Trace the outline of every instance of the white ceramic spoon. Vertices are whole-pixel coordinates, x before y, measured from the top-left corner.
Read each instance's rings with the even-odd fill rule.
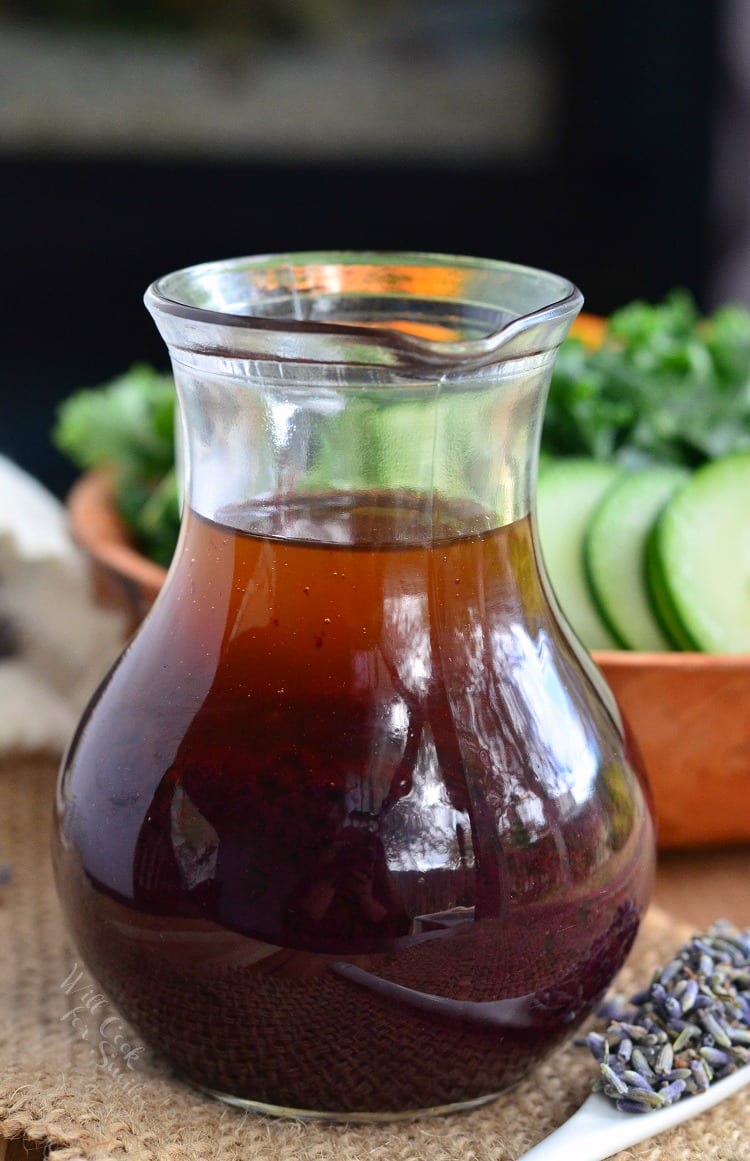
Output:
[[[519,1161],[602,1161],[623,1149],[654,1136],[704,1111],[730,1096],[750,1082],[750,1065],[744,1065],[732,1074],[711,1084],[705,1092],[687,1097],[670,1106],[640,1114],[620,1112],[609,1098],[597,1093],[592,1094],[572,1117],[543,1141],[521,1156]]]

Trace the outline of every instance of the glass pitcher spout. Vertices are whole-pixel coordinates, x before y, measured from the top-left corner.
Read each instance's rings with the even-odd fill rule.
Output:
[[[557,275],[514,264],[433,254],[372,254],[329,252],[246,258],[191,268],[159,279],[148,289],[145,300],[166,342],[183,348],[205,349],[207,328],[211,328],[211,352],[259,358],[370,364],[415,373],[435,374],[435,369],[469,371],[497,361],[557,349],[581,307],[583,296],[571,282]]]
[[[179,399],[184,472],[183,523],[168,579],[147,619],[89,706],[63,765],[59,782],[55,861],[61,897],[81,954],[107,994],[150,1044],[193,1084],[232,1103],[273,1113],[358,1119],[392,1118],[473,1107],[515,1083],[590,1013],[628,954],[649,895],[654,861],[653,829],[643,779],[601,678],[572,635],[551,594],[535,535],[534,496],[541,419],[555,352],[581,304],[581,294],[562,277],[504,263],[442,256],[333,253],[238,259],[176,272],[149,287],[145,301],[169,347]]]

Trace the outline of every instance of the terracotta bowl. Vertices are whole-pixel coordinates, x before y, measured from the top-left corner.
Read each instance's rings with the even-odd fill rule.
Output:
[[[662,848],[714,845],[750,841],[750,655],[718,656],[693,653],[639,653],[622,651],[594,653],[594,659],[604,674],[639,745],[650,780]],[[125,608],[132,629],[140,622],[162,586],[167,572],[138,553],[132,546],[123,525],[115,511],[107,478],[94,472],[81,478],[70,494],[68,504],[73,535],[91,559],[97,597],[103,602]]]

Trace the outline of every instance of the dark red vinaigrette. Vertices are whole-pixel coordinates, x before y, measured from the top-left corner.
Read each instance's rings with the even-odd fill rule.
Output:
[[[222,525],[188,514],[174,574],[149,618],[106,682],[81,725],[61,780],[55,860],[61,896],[79,949],[104,990],[147,1041],[193,1083],[263,1106],[333,1113],[392,1113],[471,1103],[513,1084],[584,1019],[610,982],[631,946],[651,885],[653,834],[640,783],[623,751],[619,731],[556,622],[540,580],[527,520],[484,534],[459,535],[466,514],[446,515],[440,538],[420,544],[423,513],[368,495],[263,513],[234,510]]]

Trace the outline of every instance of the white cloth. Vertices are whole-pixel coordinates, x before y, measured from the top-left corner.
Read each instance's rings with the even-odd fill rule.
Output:
[[[92,598],[87,562],[70,537],[65,507],[39,483],[7,459],[0,456],[0,651],[0,750],[63,750],[93,690],[121,649],[126,629],[123,616],[97,606]]]

